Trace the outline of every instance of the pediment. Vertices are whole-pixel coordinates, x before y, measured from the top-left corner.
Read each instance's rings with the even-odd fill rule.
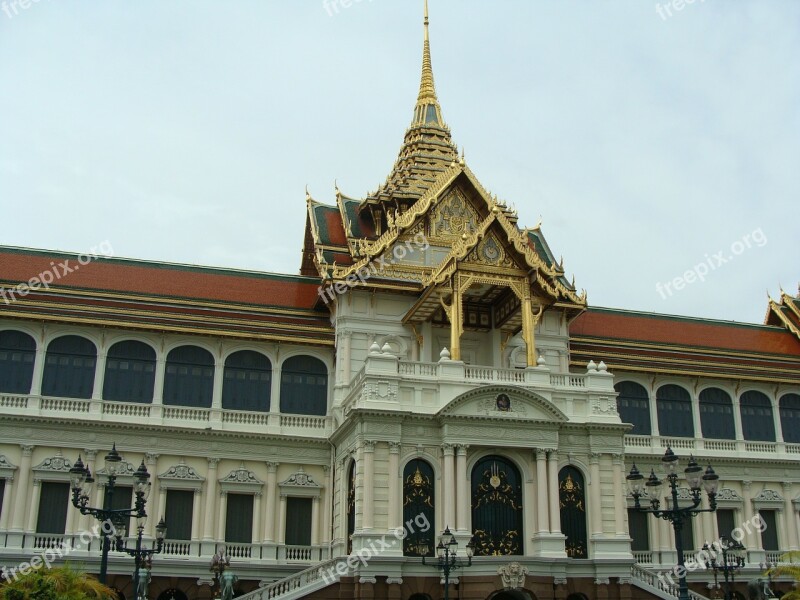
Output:
[[[438,414],[442,416],[496,418],[517,420],[541,421],[559,423],[568,421],[567,416],[550,401],[528,390],[509,386],[488,386],[469,391],[459,396],[446,405]]]

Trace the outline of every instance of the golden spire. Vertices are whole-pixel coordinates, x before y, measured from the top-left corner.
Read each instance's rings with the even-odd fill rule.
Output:
[[[423,58],[421,80],[417,103],[415,110],[413,125],[420,125],[429,124],[435,126],[443,126],[441,111],[436,94],[432,66],[429,33],[428,1],[424,1],[424,33]]]

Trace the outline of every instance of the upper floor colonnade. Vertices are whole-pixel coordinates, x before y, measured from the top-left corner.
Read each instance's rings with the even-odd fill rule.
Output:
[[[650,389],[637,381],[624,379],[616,384],[618,410],[622,421],[633,425],[630,435],[682,438],[703,438],[717,440],[740,440],[752,442],[783,442],[791,444],[800,444],[800,391],[770,391],[744,386],[739,390],[729,390],[711,384],[694,388],[676,383],[662,383]]]
[[[216,352],[203,343],[176,341],[160,350],[146,340],[128,337],[107,341],[80,333],[54,334],[38,344],[32,332],[9,328],[0,330],[0,393],[78,399],[261,412],[279,412],[289,414],[326,416],[329,406],[329,358],[313,349],[295,348],[278,357],[260,349],[236,347]]]

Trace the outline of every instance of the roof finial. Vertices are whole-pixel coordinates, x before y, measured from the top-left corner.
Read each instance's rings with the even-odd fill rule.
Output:
[[[440,109],[436,95],[432,67],[429,32],[429,26],[428,5],[427,0],[424,1],[424,32],[423,61],[420,87],[415,114],[415,124],[432,124],[436,126],[441,126],[442,122]]]

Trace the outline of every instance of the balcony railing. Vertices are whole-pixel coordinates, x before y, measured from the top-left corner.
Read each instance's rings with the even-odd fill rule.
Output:
[[[326,437],[333,430],[331,417],[283,414],[249,411],[239,411],[215,408],[200,408],[152,404],[130,403],[112,401],[45,397],[29,395],[14,395],[0,394],[0,410],[9,415],[75,417],[107,422],[128,422],[132,418],[143,424],[164,425],[221,430],[229,430],[298,436]]]
[[[658,455],[663,454],[665,448],[669,446],[675,450],[679,449],[697,454],[703,454],[725,456],[735,453],[745,453],[749,456],[767,456],[774,457],[784,455],[800,455],[800,444],[793,444],[781,442],[754,442],[743,440],[717,440],[701,438],[684,438],[644,435],[625,435],[626,452],[637,454],[651,454]]]

